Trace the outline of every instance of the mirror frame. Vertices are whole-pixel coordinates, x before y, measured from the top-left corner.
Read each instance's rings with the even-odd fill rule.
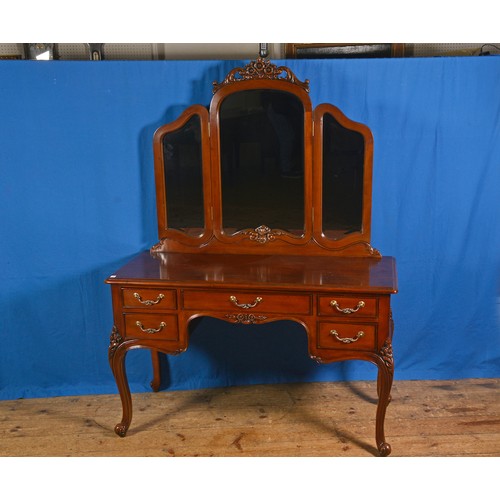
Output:
[[[258,81],[242,81],[223,87],[214,95],[210,107],[210,126],[212,175],[214,218],[214,237],[224,243],[233,243],[244,244],[248,240],[262,243],[282,241],[294,245],[305,245],[312,235],[312,221],[310,216],[312,208],[312,139],[312,105],[306,92],[301,88],[293,84],[276,80],[260,80]],[[264,224],[256,228],[243,228],[235,233],[228,234],[224,230],[223,224],[222,193],[220,135],[220,109],[223,102],[228,96],[246,90],[275,90],[295,95],[301,102],[304,108],[304,226],[302,235],[297,236],[281,228],[270,228]]]
[[[362,244],[366,246],[369,253],[378,252],[370,246],[371,232],[372,179],[373,165],[373,136],[370,129],[365,125],[351,120],[344,115],[341,110],[332,104],[322,103],[314,109],[314,127],[315,131],[314,142],[314,184],[315,188],[313,205],[314,213],[313,231],[315,240],[323,247],[334,250],[346,249],[354,245]],[[344,129],[355,131],[362,135],[364,142],[363,183],[361,231],[357,231],[337,239],[331,239],[324,234],[323,221],[323,150],[324,130],[323,123],[325,114],[330,114]]]
[[[158,232],[160,239],[173,239],[189,246],[198,246],[204,244],[212,237],[213,225],[211,214],[211,183],[206,181],[210,178],[210,144],[208,134],[208,111],[203,105],[193,105],[186,109],[176,120],[157,129],[153,137],[153,146],[155,174]],[[203,201],[204,227],[200,235],[194,236],[188,234],[179,229],[168,227],[168,202],[165,181],[165,166],[163,144],[164,138],[168,133],[177,131],[185,125],[193,116],[198,116],[200,120],[201,131],[201,147],[203,190]]]

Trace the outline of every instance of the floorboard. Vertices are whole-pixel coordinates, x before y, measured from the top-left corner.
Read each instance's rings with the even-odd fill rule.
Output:
[[[121,404],[118,394],[0,401],[0,456],[7,457],[367,457],[377,455],[374,436],[376,401],[376,384],[372,382],[334,382],[325,383],[262,385],[200,390],[133,394],[134,416],[126,438],[119,438],[113,430],[121,415]],[[386,418],[385,431],[387,440],[392,446],[392,457],[500,457],[500,379],[468,379],[448,381],[395,381]]]

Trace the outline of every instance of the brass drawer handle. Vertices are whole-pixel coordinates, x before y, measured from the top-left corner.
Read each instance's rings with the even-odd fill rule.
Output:
[[[363,301],[359,301],[357,305],[353,308],[341,308],[336,300],[332,300],[330,303],[331,306],[336,308],[339,312],[346,314],[350,314],[354,313],[358,311],[365,306],[365,302]]]
[[[359,331],[356,336],[357,337],[351,338],[343,338],[339,336],[336,330],[331,330],[330,333],[333,336],[339,341],[346,344],[349,344],[357,341],[365,335],[363,331]]]
[[[229,299],[234,305],[243,309],[248,309],[253,308],[259,304],[263,300],[262,297],[256,297],[253,303],[249,304],[250,303],[240,304],[238,303],[238,299],[234,296],[230,296]]]
[[[164,294],[160,293],[157,298],[156,300],[149,300],[151,299],[146,300],[142,300],[141,296],[137,293],[132,294],[141,304],[149,306],[158,304],[164,297]]]
[[[136,321],[136,325],[140,328],[140,330],[144,332],[144,333],[153,334],[160,332],[165,326],[166,328],[166,324],[165,322],[161,322],[158,329],[150,328],[145,328],[143,324],[139,321]]]

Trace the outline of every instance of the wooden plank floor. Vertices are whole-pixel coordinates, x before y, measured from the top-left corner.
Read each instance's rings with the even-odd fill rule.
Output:
[[[121,419],[121,405],[118,395],[105,395],[0,401],[0,456],[15,457],[119,457],[208,456],[229,457],[241,456],[248,457],[360,457],[376,455],[375,437],[376,386],[374,382],[343,382],[266,385],[200,390],[133,394],[134,416],[127,437],[121,438],[114,433],[114,425]],[[469,379],[448,381],[395,381],[386,418],[386,437],[392,448],[392,456],[407,457],[451,456],[472,457],[500,457],[500,379]]]

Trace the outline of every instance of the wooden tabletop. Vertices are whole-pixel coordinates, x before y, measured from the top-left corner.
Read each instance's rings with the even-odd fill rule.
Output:
[[[209,286],[228,287],[237,285],[256,288],[264,286],[269,288],[318,290],[333,289],[337,291],[359,291],[375,293],[397,293],[397,279],[394,257],[370,258],[333,257],[266,255],[248,255],[165,253],[152,255],[147,251],[135,257],[105,281],[110,284],[124,282],[141,285],[158,281],[158,285],[187,286]]]

